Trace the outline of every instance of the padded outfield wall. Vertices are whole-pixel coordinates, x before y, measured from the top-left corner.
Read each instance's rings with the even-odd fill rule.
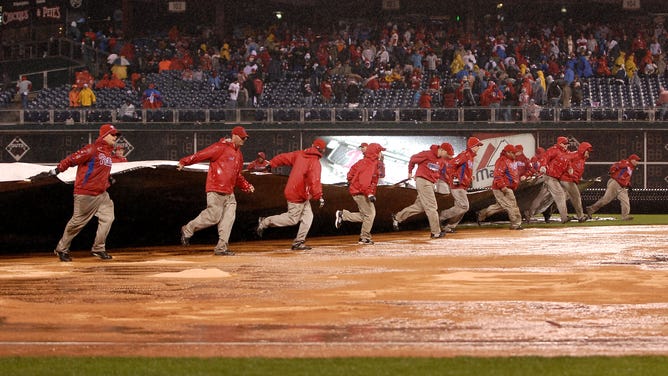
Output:
[[[668,187],[668,125],[664,123],[582,123],[501,124],[469,123],[428,124],[424,123],[324,123],[312,124],[290,123],[243,123],[251,137],[243,148],[244,160],[248,162],[255,158],[259,151],[265,152],[269,158],[277,154],[306,147],[318,136],[329,142],[324,160],[324,183],[335,183],[345,180],[346,169],[360,156],[357,147],[361,142],[378,142],[386,146],[387,183],[393,183],[405,178],[407,162],[410,155],[428,148],[430,144],[452,143],[456,152],[463,150],[467,136],[475,136],[486,142],[476,160],[476,188],[483,188],[489,186],[494,161],[505,144],[522,144],[528,157],[532,156],[537,146],[546,148],[553,145],[558,136],[568,136],[573,150],[581,141],[589,141],[595,149],[587,165],[584,178],[603,177],[603,182],[592,189],[593,193],[583,196],[583,201],[590,201],[602,195],[609,165],[634,153],[644,158],[632,178],[634,188],[641,191],[632,193],[632,201],[645,201],[649,212],[668,212],[665,191]],[[204,148],[227,134],[235,124],[227,123],[194,124],[190,123],[171,124],[153,123],[148,124],[116,123],[123,134],[120,140],[130,161],[149,160],[175,160]],[[44,124],[5,125],[0,127],[1,163],[19,162],[53,164],[96,138],[99,124],[72,125]],[[646,198],[642,190],[652,193]]]

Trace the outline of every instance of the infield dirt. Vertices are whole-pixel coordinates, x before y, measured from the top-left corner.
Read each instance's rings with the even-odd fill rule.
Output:
[[[108,250],[115,259],[103,262],[82,251],[74,252],[72,263],[62,263],[52,254],[0,255],[0,356],[155,356],[236,357],[451,356],[668,355],[668,226],[534,227],[520,232],[499,228],[462,227],[444,239],[430,240],[428,231],[407,231],[374,235],[375,245],[359,246],[356,236],[309,238],[310,252],[290,251],[290,240],[241,242],[230,245],[237,255],[222,257],[212,255],[212,246],[170,247]]]

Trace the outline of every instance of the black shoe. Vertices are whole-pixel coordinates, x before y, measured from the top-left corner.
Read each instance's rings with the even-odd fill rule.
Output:
[[[92,251],[91,254],[92,255],[99,258],[103,260],[108,260],[114,258],[105,251]]]
[[[375,244],[373,240],[369,239],[364,239],[360,238],[358,242],[359,245],[371,245]]]
[[[264,229],[266,228],[261,225],[261,224],[265,217],[259,217],[258,220],[258,224],[256,228],[256,233],[258,236],[258,237],[262,238]]]
[[[523,230],[525,229],[521,226],[511,226],[510,229],[513,230]]]
[[[343,221],[343,211],[341,210],[337,210],[335,214],[335,228],[338,229],[340,228]]]
[[[584,216],[583,216],[579,218],[578,217],[578,222],[581,223],[582,223],[586,222],[588,218],[587,217],[585,214]]]
[[[551,214],[552,213],[549,213],[545,212],[544,214],[543,212],[544,221],[545,223],[549,223],[550,222]],[[565,223],[563,220],[562,223]]]
[[[454,228],[446,227],[442,229],[442,232],[447,234],[448,233],[454,233],[457,231]]]
[[[185,226],[184,225],[181,229],[181,236],[180,241],[182,246],[189,246],[190,244],[190,238],[185,236],[185,234],[184,230]]]
[[[228,250],[214,250],[214,255],[217,256],[231,256],[235,255],[235,252]]]
[[[478,211],[475,213],[476,217],[476,222],[478,226],[481,226],[481,224],[483,221],[482,217],[481,219],[481,215],[480,211]]]
[[[430,237],[431,239],[435,239],[444,238],[446,236],[446,232],[444,231],[442,231],[438,234],[434,234],[432,233]]]
[[[391,217],[393,229],[395,231],[399,231],[399,223],[396,218],[396,216],[395,214],[391,214]]]
[[[300,243],[294,243],[291,248],[293,250],[310,250],[313,248],[306,245],[302,242],[298,242]]]
[[[69,252],[63,251],[54,250],[54,254],[56,254],[61,262],[71,262],[72,260],[71,256],[70,256]]]

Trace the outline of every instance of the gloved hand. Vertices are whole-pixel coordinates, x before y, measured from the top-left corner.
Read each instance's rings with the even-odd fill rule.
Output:
[[[29,180],[36,180],[50,177],[55,176],[60,172],[57,168],[52,169],[48,171],[45,171],[30,177]]]
[[[323,208],[325,204],[325,202],[324,198],[320,198],[319,201],[319,208]]]
[[[375,196],[371,194],[372,195],[369,195],[367,196],[369,201],[373,203],[377,202],[376,201],[376,197]]]

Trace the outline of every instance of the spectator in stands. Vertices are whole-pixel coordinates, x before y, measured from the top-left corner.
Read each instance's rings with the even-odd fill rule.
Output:
[[[237,75],[231,83],[229,84],[228,89],[229,98],[226,103],[228,108],[237,108],[238,106],[238,99],[240,88],[239,80]]]
[[[156,89],[155,84],[151,83],[148,89],[143,92],[142,97],[142,107],[146,109],[156,109],[161,108],[163,104],[162,95],[160,91]]]
[[[322,98],[322,102],[327,105],[329,105],[332,103],[333,91],[332,83],[330,79],[329,75],[325,75],[320,85],[320,93]]]
[[[303,80],[301,91],[303,99],[303,104],[305,108],[312,108],[313,106],[313,97],[314,93],[311,87],[310,80],[309,78]]]
[[[119,112],[122,121],[135,121],[136,119],[135,107],[131,100],[130,99],[126,99],[124,104],[120,107]]]
[[[657,105],[661,107],[660,119],[663,121],[666,120],[666,115],[668,112],[668,90],[662,86],[660,86]]]
[[[431,108],[432,97],[429,91],[424,89],[421,93],[418,103],[419,108],[427,108],[425,109]]]
[[[27,76],[22,76],[20,80],[17,83],[16,87],[17,91],[20,96],[23,109],[27,108],[28,104],[28,99],[29,93],[32,89],[32,81],[28,80]]]
[[[81,90],[79,94],[79,102],[82,107],[90,107],[95,105],[96,103],[96,96],[94,92],[90,88],[88,84],[83,84],[83,88]]]
[[[79,87],[75,84],[76,85],[72,85],[71,90],[70,90],[68,95],[69,99],[69,106],[74,108],[75,107],[79,107],[80,105],[79,95],[80,91]]]

